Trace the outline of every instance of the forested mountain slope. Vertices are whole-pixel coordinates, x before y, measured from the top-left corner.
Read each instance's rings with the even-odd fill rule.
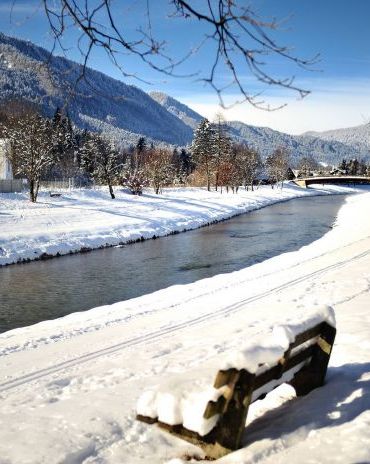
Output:
[[[6,36],[0,33],[0,101],[5,102],[10,99],[22,99],[40,105],[45,114],[51,116],[57,107],[66,107],[73,122],[79,127],[108,133],[122,145],[135,144],[140,136],[145,136],[149,142],[183,146],[191,143],[194,129],[202,119],[201,115],[177,100],[161,92],[153,92],[149,95],[135,86],[127,85],[100,72],[87,68],[85,74],[85,79],[79,80],[82,70],[80,65],[63,57],[51,57],[48,51],[29,42]],[[282,146],[288,149],[293,160],[310,155],[323,162],[334,165],[344,158],[369,158],[370,136],[370,124],[352,128],[322,133],[307,133],[301,136],[294,136],[264,127],[256,127],[236,121],[227,122],[230,135],[234,140],[245,143],[259,151],[264,159],[276,148]]]
[[[338,141],[348,145],[354,146],[360,150],[364,151],[370,151],[370,122],[365,124],[353,127],[339,129],[322,132],[309,132],[305,134],[305,135],[318,137],[323,140],[330,141]]]
[[[66,104],[71,118],[77,126],[90,128],[96,130],[98,125],[97,121],[101,121],[106,126],[116,127],[134,134],[141,134],[150,138],[171,144],[182,145],[189,143],[192,138],[192,129],[178,118],[170,113],[143,91],[133,85],[127,85],[100,72],[87,68],[85,74],[85,78],[76,83],[82,69],[80,65],[62,57],[51,57],[48,51],[31,43],[8,37],[0,33],[0,97],[2,101],[9,99],[23,99],[41,105],[45,114],[52,115],[57,106],[62,107]],[[89,122],[92,118],[95,122],[92,126]]]

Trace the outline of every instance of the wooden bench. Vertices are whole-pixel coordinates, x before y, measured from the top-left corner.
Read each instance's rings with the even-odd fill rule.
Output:
[[[203,419],[209,419],[218,414],[218,419],[214,428],[204,436],[186,428],[182,424],[170,425],[162,422],[155,418],[138,414],[136,419],[151,424],[156,423],[171,433],[196,445],[200,446],[208,457],[216,459],[232,451],[239,449],[249,407],[252,402],[263,398],[267,393],[283,383],[288,383],[295,388],[297,396],[305,395],[313,389],[323,385],[336,332],[335,328],[324,321],[296,335],[294,340],[279,361],[273,367],[265,368],[260,363],[256,373],[251,373],[244,369],[238,370],[234,368],[218,371],[214,383],[214,388],[219,389],[223,387],[221,396],[215,401],[209,401],[203,413]]]

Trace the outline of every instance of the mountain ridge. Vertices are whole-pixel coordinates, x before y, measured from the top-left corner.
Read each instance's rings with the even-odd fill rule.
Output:
[[[364,124],[346,128],[342,128],[325,131],[322,132],[310,131],[302,135],[315,136],[320,138],[323,140],[334,140],[339,141],[348,145],[354,146],[361,150],[370,150],[370,122]]]
[[[91,129],[91,127],[81,116],[86,116],[103,122],[109,125],[137,134],[143,135],[155,140],[177,145],[186,145],[192,139],[192,130],[178,118],[172,115],[142,90],[135,86],[129,85],[90,68],[85,68],[85,79],[77,81],[82,71],[82,66],[66,58],[57,56],[51,57],[48,51],[31,43],[6,36],[0,33],[0,88],[2,101],[13,98],[22,98],[30,102],[40,105],[44,112],[50,116],[58,106],[63,108],[66,98],[68,98],[68,111],[73,122],[79,127]]]
[[[123,145],[134,145],[140,136],[146,137],[149,143],[162,143],[174,146],[185,146],[191,143],[194,130],[203,116],[169,95],[156,91],[149,94],[137,87],[112,78],[97,70],[86,68],[85,80],[80,80],[76,88],[76,82],[81,73],[82,68],[79,64],[60,56],[50,56],[50,52],[30,42],[0,34],[0,101],[5,101],[12,98],[23,99],[41,106],[46,115],[51,116],[57,107],[63,107],[68,98],[68,111],[74,124],[81,128],[106,132],[119,143]],[[238,121],[231,121],[226,123],[231,137],[236,141],[242,142],[259,151],[264,159],[276,148],[282,146],[288,147],[294,161],[303,156],[313,155],[318,161],[335,164],[343,158],[356,157],[360,158],[369,157],[369,147],[354,137],[341,137],[347,144],[331,135],[312,132],[294,136],[265,127],[252,126]],[[350,128],[335,131],[351,131]]]

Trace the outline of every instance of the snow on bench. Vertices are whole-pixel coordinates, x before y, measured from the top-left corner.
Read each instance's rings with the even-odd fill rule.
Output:
[[[169,380],[143,393],[137,402],[137,419],[150,424],[157,422],[163,428],[184,439],[202,447],[208,457],[216,459],[240,447],[241,436],[244,430],[249,406],[252,402],[263,397],[270,391],[283,383],[288,383],[294,387],[298,396],[307,394],[313,389],[323,385],[330,356],[336,333],[334,310],[326,305],[305,316],[305,320],[276,327],[268,335],[252,338],[243,349],[231,354],[227,360],[220,361],[220,370],[206,368],[180,375],[176,374]]]

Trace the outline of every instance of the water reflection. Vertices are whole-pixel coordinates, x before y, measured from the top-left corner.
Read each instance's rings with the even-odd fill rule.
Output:
[[[240,269],[282,253],[295,250],[319,238],[329,230],[334,221],[339,208],[345,200],[345,196],[329,196],[299,199],[278,204],[208,227],[181,234],[120,247],[100,250],[91,253],[68,256],[47,261],[7,267],[0,269],[0,332],[26,325],[126,299],[145,294],[175,284],[188,283],[203,278]]]

